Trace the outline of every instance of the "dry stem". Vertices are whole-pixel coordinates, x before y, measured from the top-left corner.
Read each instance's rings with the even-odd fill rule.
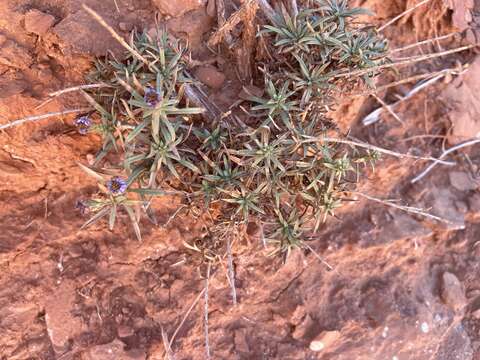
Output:
[[[232,300],[234,305],[237,305],[237,296],[235,282],[235,274],[233,264],[233,258],[231,249],[231,245],[230,236],[227,235],[227,256],[228,276],[231,288],[232,296]]]
[[[204,324],[205,342],[205,346],[206,356],[207,360],[211,358],[209,342],[208,320],[208,302],[209,296],[208,298],[209,281],[211,268],[211,264],[209,261],[207,269],[207,273],[205,282],[204,301]]]
[[[390,54],[403,51],[422,45],[449,38],[458,34],[458,32],[453,32],[455,33],[452,33],[426,40],[417,42],[413,44],[410,44],[401,48],[394,49],[390,51]]]
[[[0,126],[0,130],[2,130],[22,124],[26,122],[32,122],[41,120],[52,117],[58,116],[62,116],[70,114],[87,112],[92,110],[92,108],[86,107],[88,108],[83,108],[67,110],[62,111],[58,112],[53,112],[41,115],[31,116],[16,120],[12,121],[7,124],[2,125]]]
[[[151,68],[151,64],[140,54],[134,49],[110,26],[104,21],[102,17],[87,5],[83,4],[82,7],[110,33],[114,38],[134,56],[139,60]]]
[[[405,125],[405,123],[393,110],[391,106],[387,104],[380,98],[375,94],[372,94],[372,95],[376,100],[376,101],[380,103],[385,110],[391,114],[393,118],[399,122],[400,124]]]
[[[378,32],[380,32],[384,30],[387,27],[399,20],[399,19],[413,11],[419,7],[429,2],[431,0],[424,0],[422,1],[411,8],[408,9],[403,12],[389,21],[385,24],[378,28]]]
[[[480,139],[472,139],[457,145],[443,152],[439,159],[434,162],[427,167],[424,171],[413,179],[411,181],[412,184],[417,182],[420,180],[432,170],[436,165],[440,163],[441,159],[445,158],[447,155],[455,151],[465,147],[480,143]]]
[[[339,78],[353,76],[359,76],[367,74],[371,72],[393,67],[407,65],[412,64],[418,62],[429,60],[434,58],[443,56],[467,50],[475,47],[478,45],[467,45],[461,47],[437,53],[422,55],[404,59],[400,61],[380,65],[366,69],[363,69],[345,72],[338,73],[333,75],[333,78]]]
[[[176,329],[171,338],[169,344],[170,349],[178,333],[182,327],[191,312],[195,306],[199,301],[201,297],[204,293],[207,290],[204,288],[197,296],[192,303],[186,312],[182,320],[179,325]]]
[[[424,210],[418,208],[407,206],[398,205],[393,202],[389,200],[384,200],[376,198],[360,192],[355,191],[351,191],[352,194],[358,195],[366,199],[394,208],[407,212],[423,216],[430,219],[449,224],[453,223],[446,219],[430,214]]]
[[[439,159],[427,156],[415,156],[413,155],[400,153],[369,144],[361,142],[353,141],[344,139],[325,137],[315,137],[307,140],[303,140],[302,143],[315,142],[322,142],[339,143],[359,147],[393,156],[399,158],[408,158],[418,160],[423,160],[432,161],[446,165],[452,166],[456,163],[444,161]]]

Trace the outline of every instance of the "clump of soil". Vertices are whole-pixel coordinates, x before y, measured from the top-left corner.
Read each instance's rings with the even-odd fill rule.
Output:
[[[293,252],[284,265],[279,258],[266,257],[260,238],[237,239],[232,245],[237,302],[234,306],[225,267],[216,268],[209,279],[208,304],[209,347],[212,359],[475,359],[480,355],[480,272],[478,243],[480,204],[477,152],[471,147],[454,156],[456,167],[438,167],[415,185],[409,181],[423,169],[424,164],[386,159],[372,175],[364,190],[379,197],[400,198],[450,220],[446,226],[367,201],[354,202],[335,219],[329,220],[319,235],[308,244],[314,250]],[[173,197],[154,205],[160,227],[144,224],[143,242],[139,243],[125,218],[113,232],[104,231],[103,225],[79,231],[84,219],[75,207],[76,202],[95,191],[93,182],[85,177],[75,162],[90,162],[101,140],[94,135],[82,136],[74,131],[72,117],[29,122],[0,134],[0,262],[3,271],[0,280],[1,327],[0,359],[162,359],[165,352],[164,334],[171,342],[171,352],[177,359],[205,359],[204,296],[206,266],[200,257],[183,246],[208,237],[208,231],[192,215],[180,212],[172,218],[181,204]],[[81,4],[75,0],[56,1],[7,0],[0,3],[0,120],[1,124],[30,115],[74,108],[83,105],[76,94],[57,97],[37,110],[49,92],[81,84],[94,56],[121,50],[115,40],[81,9]],[[452,99],[464,100],[471,112],[478,104],[465,93],[474,85],[470,71],[450,84],[438,83],[394,109],[406,125],[399,125],[387,112],[375,125],[365,128],[358,121],[378,105],[374,101],[361,99],[337,109],[338,116],[357,138],[398,151],[439,154],[452,123],[456,130],[465,128],[455,123],[462,109]],[[160,22],[191,42],[195,59],[219,73],[197,76],[208,84],[209,97],[225,110],[238,99],[242,83],[237,79],[228,48],[212,54],[205,44],[218,19],[209,2],[191,1],[173,10],[162,8],[166,1],[84,1],[125,37],[134,28],[154,28],[156,10],[166,11]],[[393,47],[409,44],[452,31],[452,12],[440,1],[432,1],[387,29],[386,35],[394,40]],[[380,25],[413,5],[409,2],[378,2],[371,0],[362,4],[378,12],[375,19]],[[412,72],[450,66],[451,58],[408,69]],[[412,87],[410,83],[384,94],[386,99]],[[227,1],[226,18],[239,4]],[[462,53],[454,61],[469,62],[472,58]],[[473,27],[478,9],[470,7]]]

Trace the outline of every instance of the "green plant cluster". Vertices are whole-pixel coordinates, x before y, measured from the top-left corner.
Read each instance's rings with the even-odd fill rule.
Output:
[[[220,209],[212,220],[219,224],[244,224],[254,221],[261,224],[263,239],[278,244],[277,251],[285,252],[302,245],[302,239],[318,230],[328,216],[333,216],[342,203],[345,191],[353,187],[360,168],[377,160],[380,154],[322,140],[333,131],[326,113],[327,106],[332,104],[332,91],[342,90],[342,84],[335,75],[347,71],[372,68],[371,72],[362,77],[368,84],[376,74],[374,68],[386,61],[386,44],[371,27],[362,27],[354,23],[355,16],[365,13],[363,9],[348,9],[345,1],[327,0],[292,17],[284,11],[278,15],[275,25],[265,27],[259,35],[265,38],[273,58],[263,63],[263,75],[256,85],[264,89],[264,96],[252,96],[247,106],[250,115],[246,126],[238,126],[220,118],[212,122],[202,115],[204,109],[191,105],[185,90],[195,81],[188,76],[188,53],[179,41],[164,33],[155,40],[144,34],[132,38],[131,45],[148,63],[141,61],[131,53],[122,61],[111,59],[97,62],[96,69],[90,76],[91,81],[100,81],[110,86],[84,95],[96,110],[92,117],[98,120],[91,130],[102,134],[103,144],[93,167],[81,167],[99,180],[101,190],[96,197],[83,205],[94,214],[86,225],[108,216],[110,228],[114,228],[117,210],[124,208],[132,220],[136,233],[140,238],[139,215],[141,209],[151,218],[149,211],[152,197],[173,194],[183,195],[186,206],[194,205],[208,213],[212,208]],[[113,189],[111,184],[113,175],[120,183]]]

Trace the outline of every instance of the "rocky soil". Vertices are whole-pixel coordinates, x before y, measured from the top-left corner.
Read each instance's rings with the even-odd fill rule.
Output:
[[[259,238],[238,239],[232,245],[237,302],[234,306],[225,263],[213,269],[208,288],[208,336],[211,359],[480,360],[480,155],[475,145],[452,154],[456,167],[438,166],[418,182],[410,182],[427,164],[410,160],[384,158],[362,189],[371,196],[400,199],[449,220],[446,225],[365,200],[350,203],[337,218],[329,220],[319,235],[308,244],[314,252],[294,252],[285,260],[268,257]],[[95,183],[82,174],[75,162],[89,162],[100,141],[95,135],[82,136],[74,131],[71,116],[26,123],[0,133],[0,360],[53,359],[114,360],[206,359],[204,315],[206,265],[183,245],[206,236],[201,224],[183,212],[171,219],[181,203],[174,197],[155,204],[159,227],[144,222],[144,242],[138,243],[126,220],[111,233],[101,225],[79,231],[84,219],[75,207],[76,201],[95,191]],[[42,104],[50,92],[83,83],[94,58],[110,51],[120,57],[123,51],[116,41],[81,8],[83,2],[96,10],[118,33],[127,38],[132,29],[154,29],[157,11],[159,24],[189,42],[199,66],[191,70],[217,104],[225,109],[238,100],[242,85],[235,72],[234,51],[220,48],[214,54],[205,44],[218,22],[211,0],[1,0],[0,5],[0,125],[22,117],[84,106],[78,94],[71,93]],[[399,151],[439,156],[443,150],[480,134],[480,104],[478,100],[480,61],[474,51],[402,69],[403,74],[426,72],[471,63],[461,76],[446,76],[393,108],[404,125],[385,112],[376,123],[365,128],[360,121],[379,106],[373,98],[363,97],[345,102],[333,115],[341,128],[352,128],[352,134],[371,143]],[[480,2],[433,0],[386,30],[394,48],[457,30],[466,31],[449,41],[413,49],[411,54],[436,51],[475,42],[480,26]],[[416,2],[399,0],[355,2],[376,11],[375,23],[383,24]],[[413,82],[378,94],[390,104],[412,89]],[[392,81],[396,75],[387,73],[379,85]],[[241,3],[230,2],[227,15]]]

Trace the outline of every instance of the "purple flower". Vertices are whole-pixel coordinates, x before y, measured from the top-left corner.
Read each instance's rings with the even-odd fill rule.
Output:
[[[75,125],[77,128],[79,133],[83,135],[87,134],[92,124],[92,123],[89,117],[87,116],[83,116],[78,118],[75,120]]]
[[[120,195],[126,192],[127,187],[127,182],[123,179],[119,177],[113,177],[113,178],[109,180],[106,184],[109,191],[114,195]]]
[[[85,201],[81,200],[77,200],[75,207],[78,211],[79,210],[82,215],[84,215],[88,214],[90,209],[89,208]]]
[[[144,100],[150,107],[154,107],[160,102],[161,98],[159,93],[154,89],[150,87],[147,87],[145,91]]]

